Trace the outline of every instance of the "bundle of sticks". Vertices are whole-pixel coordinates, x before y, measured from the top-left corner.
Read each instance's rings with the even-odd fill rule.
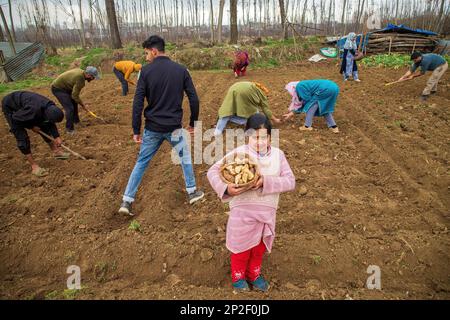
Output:
[[[366,52],[370,54],[375,53],[388,53],[395,52],[410,53],[414,51],[428,52],[432,52],[435,48],[438,42],[438,38],[434,36],[426,36],[408,33],[371,33],[369,36]]]

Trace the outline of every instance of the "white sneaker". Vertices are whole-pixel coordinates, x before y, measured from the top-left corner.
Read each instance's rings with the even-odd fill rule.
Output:
[[[193,193],[189,194],[188,193],[189,203],[192,204],[201,199],[204,197],[204,192],[199,190],[198,190]]]

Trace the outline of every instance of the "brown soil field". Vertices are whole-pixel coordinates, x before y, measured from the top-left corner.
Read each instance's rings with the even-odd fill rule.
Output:
[[[76,136],[64,136],[63,124],[59,124],[65,144],[87,157],[87,161],[72,158],[68,161],[55,160],[43,141],[31,133],[32,149],[38,163],[51,171],[46,178],[33,177],[4,121],[0,120],[0,178],[0,299],[74,298],[79,299],[424,299],[450,299],[450,267],[449,232],[450,184],[449,167],[450,73],[445,75],[436,94],[425,104],[418,99],[428,76],[396,86],[385,87],[384,83],[397,79],[405,70],[360,68],[361,83],[343,82],[334,63],[325,61],[317,64],[301,63],[275,69],[251,70],[243,80],[254,80],[265,84],[271,91],[269,99],[272,110],[279,116],[286,112],[290,99],[283,86],[288,82],[305,79],[326,78],[336,81],[341,89],[335,114],[341,133],[336,135],[328,131],[323,119],[315,119],[316,131],[304,133],[298,130],[304,116],[280,125],[280,144],[296,176],[297,184],[295,192],[282,194],[277,215],[277,233],[272,253],[264,258],[263,273],[272,285],[268,293],[233,294],[231,287],[228,250],[224,246],[228,207],[221,203],[209,185],[206,176],[209,165],[195,165],[197,183],[206,193],[204,200],[190,206],[185,195],[181,168],[172,164],[169,145],[165,143],[150,164],[140,188],[134,208],[141,231],[129,230],[131,219],[117,214],[123,192],[140,148],[132,142],[131,115],[133,91],[126,97],[120,96],[120,84],[112,74],[86,85],[81,96],[98,115],[107,119],[107,125],[80,112],[81,122]],[[236,81],[231,72],[199,72],[191,72],[201,101],[200,119],[204,121],[203,128],[210,128],[216,121],[218,108],[229,86]],[[80,265],[82,289],[75,294],[65,292],[68,265]],[[381,268],[381,290],[366,289],[367,269],[370,264]],[[55,100],[48,87],[33,89]],[[185,100],[185,123],[189,117],[189,107]]]

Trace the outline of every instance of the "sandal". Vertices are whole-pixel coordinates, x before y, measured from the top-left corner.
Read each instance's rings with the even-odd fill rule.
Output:
[[[65,160],[69,159],[70,155],[70,153],[65,152],[61,153],[63,154],[55,155],[55,159],[61,160]]]
[[[47,176],[49,172],[45,169],[41,167],[39,167],[39,168],[36,172],[32,172],[32,174],[38,177],[42,177]]]

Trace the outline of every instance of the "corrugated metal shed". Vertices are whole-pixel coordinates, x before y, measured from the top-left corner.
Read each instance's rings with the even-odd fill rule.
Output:
[[[7,42],[0,42],[0,50],[2,50],[5,58],[5,62],[2,66],[8,78],[14,81],[18,79],[26,73],[32,70],[39,62],[43,58],[45,51],[43,45],[40,43],[15,43],[16,50],[17,54],[14,56]]]

